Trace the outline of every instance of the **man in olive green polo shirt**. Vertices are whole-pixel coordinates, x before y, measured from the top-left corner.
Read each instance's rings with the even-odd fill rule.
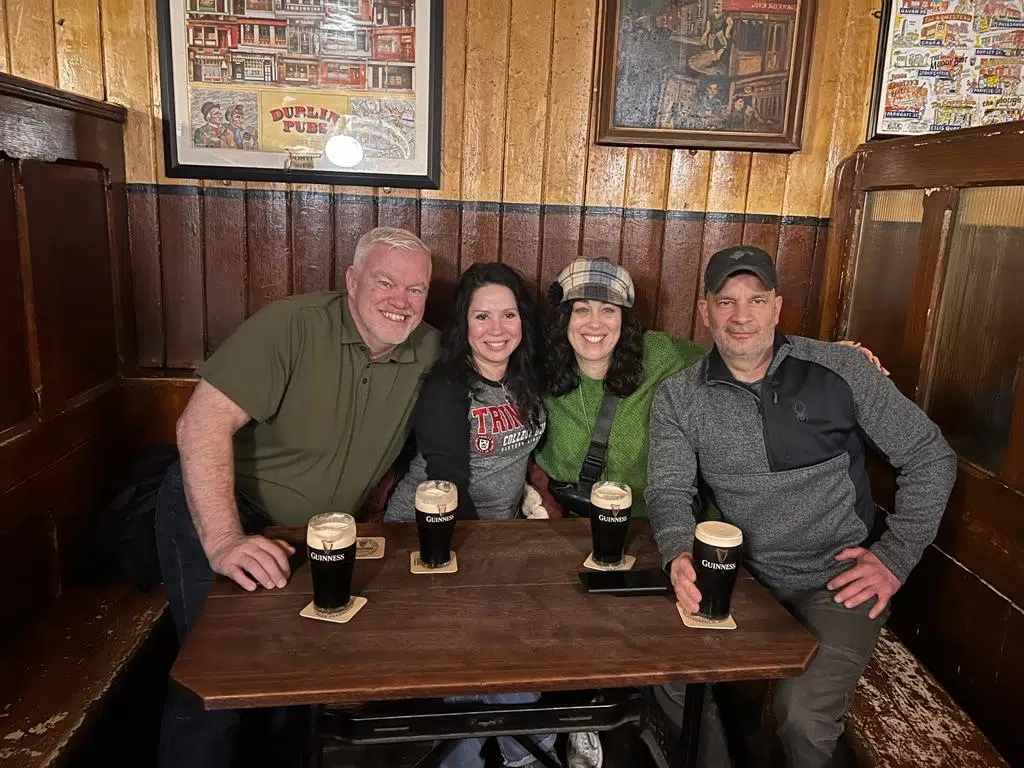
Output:
[[[346,276],[346,292],[310,294],[281,299],[252,316],[199,368],[200,381],[176,427],[181,462],[168,472],[158,498],[156,533],[165,591],[181,642],[198,617],[216,573],[227,576],[246,589],[284,587],[290,574],[291,545],[259,534],[268,523],[305,524],[312,515],[329,510],[353,512],[394,461],[407,435],[407,425],[423,376],[438,355],[439,333],[421,322],[431,274],[429,250],[416,236],[401,229],[380,227],[361,237]],[[206,712],[176,689],[171,691],[161,731],[161,767],[230,766],[239,717],[236,712]]]

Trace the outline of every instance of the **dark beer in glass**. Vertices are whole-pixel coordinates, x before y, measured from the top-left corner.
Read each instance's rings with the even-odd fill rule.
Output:
[[[453,483],[446,481],[425,481],[417,487],[415,498],[416,519],[420,546],[420,559],[423,565],[430,568],[447,566],[451,560],[451,543],[455,525],[458,500],[457,488]]]
[[[697,615],[712,620],[725,619],[730,613],[731,598],[742,557],[743,534],[740,529],[728,523],[717,521],[706,521],[697,525],[693,545],[693,562],[696,575],[696,585],[701,594],[701,601]]]
[[[622,562],[630,522],[632,499],[630,487],[622,483],[603,481],[594,484],[591,493],[591,526],[594,562],[603,565],[617,565]]]
[[[312,517],[307,526],[307,542],[308,558],[312,580],[314,609],[319,613],[327,615],[345,610],[351,599],[351,585],[356,553],[356,525],[353,516],[342,513],[324,513]]]

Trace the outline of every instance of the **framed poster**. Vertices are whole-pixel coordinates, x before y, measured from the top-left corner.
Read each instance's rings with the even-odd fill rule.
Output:
[[[440,179],[442,0],[157,0],[166,175],[176,177],[402,187],[438,188]]]
[[[886,0],[882,15],[867,139],[923,134],[1024,119],[1024,0]]]
[[[814,0],[603,0],[598,79],[597,144],[793,151],[800,149],[802,115],[814,20]]]

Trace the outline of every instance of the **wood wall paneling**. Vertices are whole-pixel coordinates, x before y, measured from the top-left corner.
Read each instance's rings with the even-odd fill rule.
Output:
[[[137,352],[136,366],[158,368],[165,365],[164,340],[164,319],[163,278],[161,270],[161,248],[159,230],[159,197],[153,184],[140,187],[129,187],[127,196],[132,304],[134,312],[135,345]]]
[[[100,169],[68,163],[42,163],[30,161],[23,165],[23,175],[35,310],[43,388],[41,405],[45,416],[62,411],[70,400],[115,377],[118,369],[115,336],[114,307],[105,179]]]
[[[30,372],[28,331],[26,324],[26,305],[22,281],[15,190],[14,163],[3,158],[0,162],[0,328],[4,329],[0,344],[0,371],[3,371],[4,385],[0,392],[0,434],[30,419],[34,412],[35,403]]]
[[[11,74],[48,85],[55,85],[57,81],[54,30],[53,4],[36,0],[6,0],[7,43]]]
[[[98,99],[104,99],[104,82],[103,49],[100,24],[100,9],[98,0],[53,0],[54,39],[57,67],[56,85],[63,90]]]
[[[158,215],[165,339],[165,365],[171,368],[194,368],[204,357],[204,315],[203,253],[201,219],[202,211],[199,189],[192,187],[162,186],[159,193]]]
[[[331,290],[334,284],[335,270],[333,260],[333,209],[330,194],[312,185],[296,185],[292,191],[292,205],[291,252],[293,256],[293,289],[295,293],[302,293]],[[412,228],[414,232],[418,230],[414,220]],[[411,209],[415,212],[415,206],[404,206]]]
[[[290,201],[284,184],[251,183],[247,185],[246,195],[248,258],[248,300],[250,313],[254,313],[273,301],[284,297],[292,293],[291,245],[290,230]]]
[[[147,16],[147,8],[152,3],[140,3],[135,0],[99,0],[102,37],[102,69],[104,90],[108,100],[128,107],[124,130],[125,146],[126,180],[131,183],[154,182],[157,157],[154,142],[154,131],[157,124],[153,112],[152,73],[150,69],[150,32]]]
[[[206,343],[206,355],[215,350],[248,315],[247,292],[248,281],[247,264],[246,192],[244,183],[205,181],[203,185],[203,225],[202,238],[203,248],[204,286],[217,288],[205,291]]]

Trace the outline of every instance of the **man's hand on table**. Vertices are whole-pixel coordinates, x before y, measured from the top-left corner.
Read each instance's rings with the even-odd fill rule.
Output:
[[[208,558],[212,569],[217,573],[229,578],[248,591],[254,591],[258,584],[268,589],[285,587],[290,574],[289,555],[294,554],[295,548],[283,539],[272,539],[259,535],[233,534],[217,541],[208,551]]]
[[[670,562],[670,577],[678,603],[689,613],[696,613],[699,609],[701,595],[695,584],[696,576],[691,553],[686,552],[679,555]]]
[[[835,556],[837,561],[855,560],[856,564],[830,581],[827,586],[829,590],[839,590],[834,597],[835,603],[841,603],[847,608],[855,608],[873,596],[877,598],[867,617],[874,620],[883,612],[893,595],[901,585],[899,580],[874,553],[867,549],[859,547],[847,547]]]

